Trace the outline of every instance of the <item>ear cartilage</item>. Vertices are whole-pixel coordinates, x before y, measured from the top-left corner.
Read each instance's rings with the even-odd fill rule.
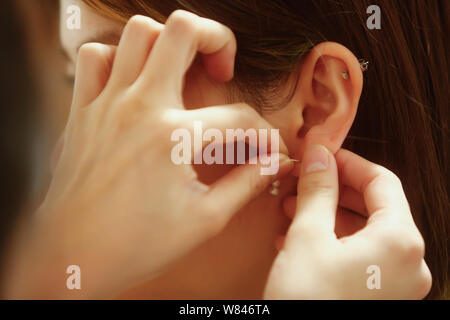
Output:
[[[368,70],[368,68],[369,62],[363,59],[359,59],[358,61],[360,65],[361,71],[364,72]],[[341,74],[343,78],[343,79],[347,80],[349,77],[348,71],[344,70]]]

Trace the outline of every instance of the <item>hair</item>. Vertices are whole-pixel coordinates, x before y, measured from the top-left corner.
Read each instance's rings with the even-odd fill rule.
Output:
[[[116,0],[85,0],[83,1],[104,16],[125,22],[134,14],[148,15],[163,24],[171,12],[177,9],[183,9],[220,22],[232,29],[238,42],[238,50],[236,58],[235,77],[232,83],[249,103],[257,106],[262,111],[270,109],[270,103],[276,99],[284,101],[290,97],[279,97],[278,88],[294,73],[302,58],[315,45],[323,41],[339,42],[348,48],[358,57],[370,61],[369,70],[364,73],[365,85],[354,124],[345,142],[344,147],[390,169],[400,177],[415,220],[426,242],[426,259],[433,276],[433,286],[428,298],[449,298],[449,243],[450,227],[448,189],[449,177],[449,139],[448,135],[449,77],[448,43],[444,34],[449,30],[450,2],[434,0],[428,1],[322,0],[316,1],[278,0],[257,1],[231,0],[212,1],[208,0],[179,0],[175,1],[141,0],[126,1]],[[374,3],[381,8],[381,29],[369,30],[366,25],[368,7]]]

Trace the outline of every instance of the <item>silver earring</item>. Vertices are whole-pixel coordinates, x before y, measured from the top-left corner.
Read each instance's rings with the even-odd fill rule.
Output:
[[[279,188],[280,184],[280,180],[277,180],[273,182],[272,185],[271,190],[270,188],[269,193],[273,196],[278,196],[279,192],[278,186]]]
[[[360,65],[362,72],[367,71],[368,69],[369,62],[363,59],[359,59],[358,61]],[[349,77],[348,71],[345,70],[341,72],[341,74],[343,79],[347,80]]]
[[[368,70],[368,68],[369,62],[363,59],[359,59],[358,61],[360,65],[361,69],[363,72]]]

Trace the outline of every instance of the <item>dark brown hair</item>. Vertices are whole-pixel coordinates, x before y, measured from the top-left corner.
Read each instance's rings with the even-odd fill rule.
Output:
[[[357,117],[344,146],[361,155],[394,171],[402,181],[416,221],[425,239],[426,245],[426,259],[433,276],[433,287],[429,297],[436,298],[449,298],[449,247],[450,225],[448,192],[449,174],[449,139],[448,135],[449,103],[449,47],[445,37],[449,31],[450,2],[434,0],[427,1],[323,0],[319,1],[277,0],[223,0],[219,1],[203,0],[180,0],[176,1],[142,0],[127,1],[111,0],[83,0],[104,15],[125,21],[134,14],[147,15],[163,23],[174,9],[184,9],[225,24],[233,30],[238,42],[238,49],[234,82],[247,102],[259,107],[263,111],[269,108],[269,102],[276,98],[280,101],[287,97],[279,97],[277,88],[295,69],[302,57],[316,44],[323,41],[333,41],[343,44],[358,57],[370,61],[369,71],[364,74],[365,82]],[[376,4],[381,8],[381,30],[368,30],[366,24],[368,6]]]

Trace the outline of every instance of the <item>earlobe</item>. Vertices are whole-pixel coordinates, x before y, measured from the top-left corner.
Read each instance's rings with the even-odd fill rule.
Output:
[[[302,107],[303,123],[297,132],[298,145],[300,153],[296,156],[301,157],[307,146],[317,144],[325,145],[333,154],[339,150],[355,118],[363,83],[361,67],[356,57],[345,47],[337,43],[326,42],[315,46],[304,59],[301,68],[297,90],[299,101]]]

